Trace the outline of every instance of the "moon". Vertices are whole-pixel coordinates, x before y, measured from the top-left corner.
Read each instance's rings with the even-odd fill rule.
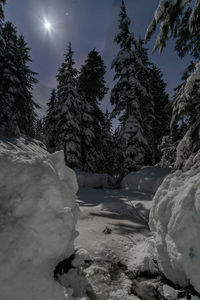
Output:
[[[49,21],[45,21],[44,23],[44,27],[47,31],[51,31],[52,29],[52,25]]]

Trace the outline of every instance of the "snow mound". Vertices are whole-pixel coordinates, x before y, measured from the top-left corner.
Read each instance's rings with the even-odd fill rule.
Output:
[[[64,164],[64,155],[62,151],[56,153],[52,155],[48,154],[44,149],[40,149],[42,154],[38,154],[39,145],[32,143],[32,146],[26,145],[21,138],[16,143],[8,142],[1,142],[0,147],[0,221],[0,263],[1,267],[0,276],[0,300],[13,300],[17,299],[24,300],[61,300],[72,299],[65,297],[63,287],[54,281],[53,274],[55,267],[59,261],[71,255],[74,250],[74,239],[77,234],[75,230],[75,224],[77,220],[78,212],[78,208],[75,201],[78,188],[74,172]]]
[[[112,178],[107,174],[89,173],[77,170],[76,173],[78,184],[79,187],[96,188],[107,188],[111,186],[113,182]]]
[[[159,188],[153,200],[153,206],[150,213],[150,227],[154,236],[159,266],[162,271],[169,280],[182,286],[186,286],[190,284],[200,293],[200,241],[199,237],[200,227],[200,151],[193,159],[194,165],[192,169],[184,172],[178,171],[175,173],[168,176]]]
[[[155,166],[157,167],[145,167],[136,172],[132,172],[124,177],[121,184],[121,187],[124,188],[132,190],[141,192],[154,194],[155,193],[165,177],[171,172],[169,171],[171,170],[162,168]]]

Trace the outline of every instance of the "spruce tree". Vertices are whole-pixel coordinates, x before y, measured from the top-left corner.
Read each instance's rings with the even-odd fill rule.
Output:
[[[119,127],[116,128],[113,134],[112,145],[113,143],[112,150],[113,159],[113,163],[111,166],[112,176],[113,174],[116,178],[117,183],[120,183],[125,174],[124,167],[124,156],[125,146],[122,133],[122,129],[120,125]]]
[[[44,132],[44,119],[36,119],[35,134],[35,139],[39,140],[45,143]]]
[[[2,61],[3,57],[3,53],[5,49],[5,41],[3,38],[2,31],[3,27],[4,15],[3,6],[5,3],[5,1],[4,0],[0,0],[0,79],[1,77],[0,84],[0,135],[4,132],[4,128],[5,124],[4,117],[5,106],[3,102],[3,93],[2,78],[2,70],[3,66]]]
[[[177,155],[175,167],[182,170],[185,167],[187,159],[195,155],[200,149],[200,121],[199,97],[200,75],[199,49],[200,7],[200,3],[198,0],[194,5],[189,1],[180,0],[172,1],[166,0],[160,2],[152,22],[147,30],[146,39],[148,40],[155,31],[159,23],[161,23],[160,32],[154,47],[155,51],[159,46],[161,51],[165,46],[170,34],[170,36],[177,40],[175,49],[177,50],[180,57],[184,57],[188,53],[194,57],[197,61],[194,71],[190,74],[194,66],[190,68],[189,73],[185,71],[185,80],[181,86],[179,86],[174,96],[171,126],[171,130],[182,120],[187,120],[187,130],[185,135],[179,143],[177,149]]]
[[[4,6],[6,2],[5,0],[0,0],[0,56],[3,52],[4,46],[5,46],[5,42],[2,36],[2,29],[4,18],[3,4]]]
[[[48,108],[47,110],[47,114],[44,120],[44,128],[45,138],[45,142],[49,151],[53,153],[56,149],[57,141],[57,123],[58,121],[56,117],[56,111],[57,99],[56,90],[54,89],[52,89],[51,95],[48,103],[47,104]]]
[[[135,51],[135,55],[137,59],[137,63],[135,65],[137,75],[135,76],[143,90],[143,92],[138,92],[137,94],[142,120],[142,125],[145,137],[147,138],[148,147],[146,148],[145,159],[144,163],[149,165],[155,164],[154,142],[155,137],[154,136],[155,109],[155,105],[152,93],[151,84],[151,76],[152,72],[151,67],[152,64],[149,61],[148,55],[147,53],[148,49],[144,48],[144,42],[140,37],[136,44]]]
[[[1,79],[0,84],[0,122],[1,134],[12,137],[17,136],[21,133],[33,137],[34,135],[34,131],[36,116],[34,109],[36,105],[32,99],[31,89],[33,84],[36,83],[35,74],[30,69],[28,65],[30,61],[29,50],[31,50],[27,47],[23,37],[18,38],[17,36],[15,27],[10,22],[6,22],[2,32],[5,43],[5,48],[4,48],[0,63],[0,75]]]
[[[56,131],[57,131],[57,142],[56,149],[64,149],[65,159],[66,164],[70,167],[75,168],[80,168],[80,110],[81,105],[79,95],[77,91],[77,71],[74,65],[73,55],[74,53],[71,48],[71,42],[69,45],[65,57],[57,76],[58,84],[57,92],[58,98],[56,109],[56,118],[58,119]]]
[[[175,94],[172,105],[173,108],[171,124],[171,128],[178,124],[181,120],[185,120],[186,124],[187,130],[184,137],[180,142],[177,149],[177,158],[175,166],[178,170],[184,168],[185,163],[188,158],[196,153],[200,150],[200,97],[200,62],[196,64],[195,69]]]
[[[160,24],[160,31],[157,38],[153,51],[160,47],[160,53],[166,45],[166,42],[170,37],[178,40],[176,46],[180,56],[184,56],[189,51],[194,57],[195,53],[199,56],[199,43],[195,43],[199,40],[200,16],[200,4],[198,0],[194,5],[192,1],[178,0],[160,0],[158,7],[155,13],[152,21],[147,30],[146,35],[146,40],[149,40],[156,30],[158,25]]]
[[[112,123],[110,115],[106,109],[106,113],[104,115],[104,120],[103,125],[101,131],[102,140],[101,145],[102,158],[101,167],[102,171],[108,174],[113,175],[114,175],[113,170],[113,166],[115,158],[113,154],[113,149],[114,145],[112,127]]]
[[[79,77],[79,92],[81,99],[82,103],[81,124],[81,162],[82,170],[87,171],[98,172],[102,170],[102,162],[103,156],[101,150],[102,137],[101,135],[102,131],[102,127],[104,124],[104,117],[99,105],[100,102],[106,94],[108,89],[105,85],[104,77],[106,70],[105,66],[101,57],[95,49],[89,53],[84,65],[82,66]]]
[[[142,124],[142,119],[139,100],[141,96],[147,97],[148,93],[146,89],[137,78],[140,61],[139,62],[133,47],[136,47],[136,42],[133,35],[129,30],[130,22],[126,12],[124,1],[122,1],[121,10],[119,15],[120,19],[119,28],[119,32],[115,38],[115,42],[120,46],[120,50],[113,62],[111,67],[115,69],[116,74],[114,79],[117,81],[111,92],[111,102],[114,106],[113,115],[114,116],[123,112],[123,116],[121,118],[123,126],[123,135],[125,143],[124,163],[125,173],[139,169],[144,163],[147,144]]]
[[[3,4],[4,6],[6,2],[6,1],[7,0],[0,0],[0,21],[1,23],[4,18]]]
[[[154,108],[154,115],[152,137],[152,146],[153,164],[154,164],[159,162],[161,158],[161,154],[159,146],[161,145],[163,137],[169,135],[170,131],[171,109],[168,95],[166,92],[166,83],[163,81],[161,71],[154,65],[152,65],[152,67],[150,71],[150,79],[151,93],[153,98]]]
[[[200,60],[200,26],[195,26],[192,31],[189,25],[192,12],[192,7],[189,6],[184,12],[182,17],[178,25],[178,29],[176,33],[176,36],[175,49],[178,53],[178,55],[182,58],[186,55],[188,54],[195,58],[196,60]]]
[[[20,58],[18,62],[18,77],[20,81],[20,86],[17,97],[15,101],[15,104],[17,108],[17,122],[19,127],[20,133],[34,138],[34,130],[36,121],[36,117],[35,108],[40,108],[33,100],[32,92],[33,84],[38,83],[35,77],[37,74],[30,69],[29,64],[31,62],[30,53],[29,55],[30,49],[24,39],[22,34],[18,39],[17,44],[19,52],[19,56]]]
[[[162,141],[159,147],[162,154],[161,159],[161,160],[159,163],[160,167],[165,168],[174,168],[174,165],[176,160],[177,144],[178,144],[176,140],[174,138],[172,134],[168,135],[167,135],[162,138]]]
[[[1,134],[8,136],[16,136],[20,133],[18,124],[17,123],[17,113],[16,109],[15,102],[20,86],[20,82],[18,78],[17,69],[18,62],[20,59],[19,53],[17,45],[18,42],[16,30],[12,24],[13,23],[7,22],[3,28],[2,33],[3,38],[5,42],[5,46],[3,52],[1,56],[0,65],[0,79],[1,77],[0,84],[0,120]]]

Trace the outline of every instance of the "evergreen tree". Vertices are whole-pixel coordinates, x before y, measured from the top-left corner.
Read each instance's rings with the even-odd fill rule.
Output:
[[[163,137],[162,142],[160,145],[160,150],[162,154],[161,160],[159,164],[162,168],[174,168],[174,166],[176,159],[176,154],[177,150],[176,150],[178,142],[177,144],[177,142],[174,138],[172,134],[171,135],[167,135]]]
[[[163,137],[168,135],[170,131],[171,109],[169,103],[169,99],[168,95],[165,90],[166,88],[166,83],[163,81],[161,71],[157,69],[155,65],[153,65],[150,72],[150,79],[151,93],[153,98],[154,106],[154,115],[152,137],[152,144],[151,142],[152,147],[153,163],[154,164],[159,162],[161,158],[161,154],[159,146],[161,144],[162,140]]]
[[[200,26],[195,26],[192,31],[189,25],[192,12],[192,7],[189,6],[184,12],[182,17],[180,21],[179,19],[178,29],[176,33],[176,38],[175,49],[178,53],[178,54],[181,58],[185,56],[187,54],[189,54],[197,60],[199,60],[200,58]]]
[[[200,2],[196,1],[195,6],[192,1],[178,0],[161,0],[156,11],[153,19],[147,30],[146,37],[148,41],[155,32],[157,28],[158,24],[160,24],[160,33],[158,34],[156,42],[154,47],[154,51],[160,47],[161,52],[166,45],[166,41],[171,37],[177,40],[176,48],[180,56],[184,56],[188,52],[195,56],[197,55],[199,58],[199,43],[195,41],[199,41],[200,15]]]
[[[67,51],[65,55],[65,59],[60,68],[57,77],[58,82],[58,86],[57,91],[58,99],[56,107],[56,117],[58,121],[56,130],[57,132],[57,142],[56,149],[63,149],[64,146],[65,161],[68,166],[74,168],[78,168],[80,165],[80,118],[79,116],[81,104],[77,90],[77,71],[74,67],[73,52],[71,48],[71,44],[70,42]]]
[[[32,92],[33,84],[38,83],[35,77],[37,74],[30,69],[29,64],[31,61],[30,54],[29,56],[30,49],[24,39],[23,35],[20,35],[19,40],[18,38],[17,44],[19,51],[19,58],[18,65],[18,78],[20,82],[20,86],[17,97],[15,101],[15,105],[18,109],[17,110],[17,123],[19,127],[20,133],[34,138],[34,130],[36,121],[36,117],[35,108],[40,108],[33,100]]]
[[[124,148],[125,144],[123,140],[122,130],[121,126],[120,126],[116,128],[113,134],[112,144],[113,144],[112,148],[113,162],[111,166],[112,175],[115,175],[118,184],[120,183],[125,174],[124,169],[124,155],[123,155],[125,150]]]
[[[100,149],[102,149],[101,142],[102,144],[102,127],[104,124],[104,117],[102,112],[99,107],[99,104],[107,92],[108,89],[105,86],[105,82],[104,77],[106,70],[105,66],[101,57],[95,49],[89,53],[84,65],[82,66],[79,77],[79,92],[81,99],[82,103],[81,124],[81,162],[82,170],[89,171],[98,172],[102,170],[102,165],[103,155]]]
[[[101,163],[101,167],[102,171],[110,175],[114,175],[113,170],[113,166],[115,158],[113,154],[113,150],[114,144],[112,129],[112,123],[110,115],[106,109],[106,112],[104,116],[104,122],[101,131],[102,140],[101,147],[102,156],[103,158]]]
[[[114,41],[120,46],[120,50],[113,62],[111,67],[115,69],[116,74],[114,79],[119,79],[111,91],[111,103],[115,105],[112,116],[114,116],[123,112],[121,119],[123,125],[124,139],[126,143],[124,157],[124,164],[125,172],[127,173],[131,171],[139,169],[143,164],[145,159],[145,153],[147,145],[147,141],[143,130],[139,99],[143,96],[146,97],[149,93],[137,78],[140,67],[141,60],[137,59],[136,52],[132,50],[134,45],[136,48],[136,42],[133,35],[129,30],[130,22],[126,12],[124,1],[122,1],[121,10],[119,15],[120,19],[119,28],[119,32]]]
[[[4,6],[6,2],[5,0],[0,0],[0,56],[3,52],[4,46],[5,46],[5,42],[2,36],[2,29],[4,18],[3,4]]]
[[[1,23],[4,18],[3,4],[4,6],[6,2],[6,0],[0,0],[0,17]]]
[[[182,123],[186,125],[187,130],[185,135],[178,145],[177,154],[177,158],[175,167],[179,169],[183,168],[186,161],[192,154],[197,153],[200,149],[200,103],[199,99],[200,95],[200,62],[196,64],[195,69],[183,84],[178,90],[174,97],[173,103],[172,104],[173,110],[172,114],[171,127],[172,128],[176,125],[182,120]]]
[[[35,133],[35,137],[36,139],[41,141],[44,142],[45,142],[44,133],[44,119],[36,119],[36,124]]]
[[[20,87],[20,82],[18,78],[17,69],[18,62],[20,58],[19,53],[17,46],[18,41],[17,37],[16,30],[13,25],[9,22],[7,22],[2,30],[2,34],[5,44],[4,50],[0,60],[0,109],[0,122],[1,134],[8,136],[16,136],[20,133],[17,121],[15,101]]]
[[[176,39],[176,49],[180,57],[186,56],[184,54],[190,53],[195,59],[199,60],[199,43],[200,39],[199,35],[200,21],[200,2],[196,1],[195,5],[189,1],[179,0],[173,1],[166,0],[164,1],[160,1],[159,6],[156,11],[154,18],[147,31],[146,39],[149,39],[156,29],[158,24],[161,23],[160,34],[158,35],[154,50],[160,47],[161,52],[166,43],[166,41],[169,37],[169,32],[171,32],[171,36]],[[200,106],[199,97],[200,75],[200,63],[197,63],[194,71],[190,74],[194,67],[192,63],[189,69],[189,74],[187,69],[184,78],[185,80],[182,85],[178,87],[174,97],[173,104],[171,127],[172,128],[180,122],[180,120],[187,120],[187,130],[185,135],[178,145],[177,150],[176,168],[183,169],[189,157],[195,155],[200,149],[200,142],[199,144],[200,136]]]
[[[5,48],[4,48],[0,63],[0,75],[1,79],[0,86],[0,122],[1,134],[8,136],[16,136],[20,134],[25,134],[32,137],[34,136],[34,131],[36,116],[34,110],[36,105],[32,99],[31,90],[33,84],[37,82],[34,76],[36,74],[31,71],[28,65],[30,61],[29,50],[27,47],[23,37],[18,38],[17,36],[15,27],[8,21],[3,28],[2,32],[5,43]]]
[[[155,109],[155,105],[152,93],[151,79],[152,73],[151,65],[152,65],[149,61],[148,55],[147,53],[147,49],[143,47],[144,41],[143,42],[140,37],[139,40],[136,44],[135,55],[137,58],[137,62],[135,66],[136,70],[136,78],[139,82],[141,87],[143,87],[143,92],[138,92],[137,94],[142,120],[142,125],[143,129],[148,145],[146,149],[145,158],[145,165],[149,165],[155,164],[154,142],[155,137],[154,136]]]
[[[49,101],[47,105],[48,106],[47,113],[47,114],[44,121],[45,142],[49,151],[53,153],[56,149],[57,141],[57,129],[56,131],[58,121],[56,117],[56,111],[57,99],[56,90],[54,89],[52,89],[51,95]]]

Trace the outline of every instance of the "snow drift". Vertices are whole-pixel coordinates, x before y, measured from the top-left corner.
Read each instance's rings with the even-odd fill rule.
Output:
[[[112,177],[107,174],[91,173],[81,171],[77,170],[76,173],[78,184],[79,187],[98,188],[107,188],[111,186],[113,182],[113,181]]]
[[[42,154],[38,154],[38,145],[32,142],[21,139],[13,144],[7,141],[0,143],[0,217],[0,263],[1,267],[0,276],[0,300],[13,300],[17,299],[24,300],[60,300],[73,299],[64,297],[64,289],[53,278],[53,271],[58,262],[72,254],[74,250],[74,239],[76,235],[75,226],[78,213],[78,209],[75,203],[75,194],[78,188],[75,175],[72,170],[65,166],[63,152],[58,152],[52,155],[48,154],[44,149],[40,149]]]
[[[192,284],[196,290],[200,293],[200,241],[199,237],[200,229],[200,151],[196,156],[192,158],[193,162],[192,163],[193,167],[185,172],[177,171],[167,177],[159,188],[153,200],[153,206],[150,213],[150,227],[153,233],[155,240],[155,244],[157,252],[157,257],[160,268],[168,279],[182,286],[186,286]]]
[[[132,172],[124,177],[123,181],[122,179],[121,187],[124,188],[132,190],[141,192],[154,194],[162,182],[165,177],[171,172],[169,171],[171,170],[158,167],[145,167],[136,172]]]

